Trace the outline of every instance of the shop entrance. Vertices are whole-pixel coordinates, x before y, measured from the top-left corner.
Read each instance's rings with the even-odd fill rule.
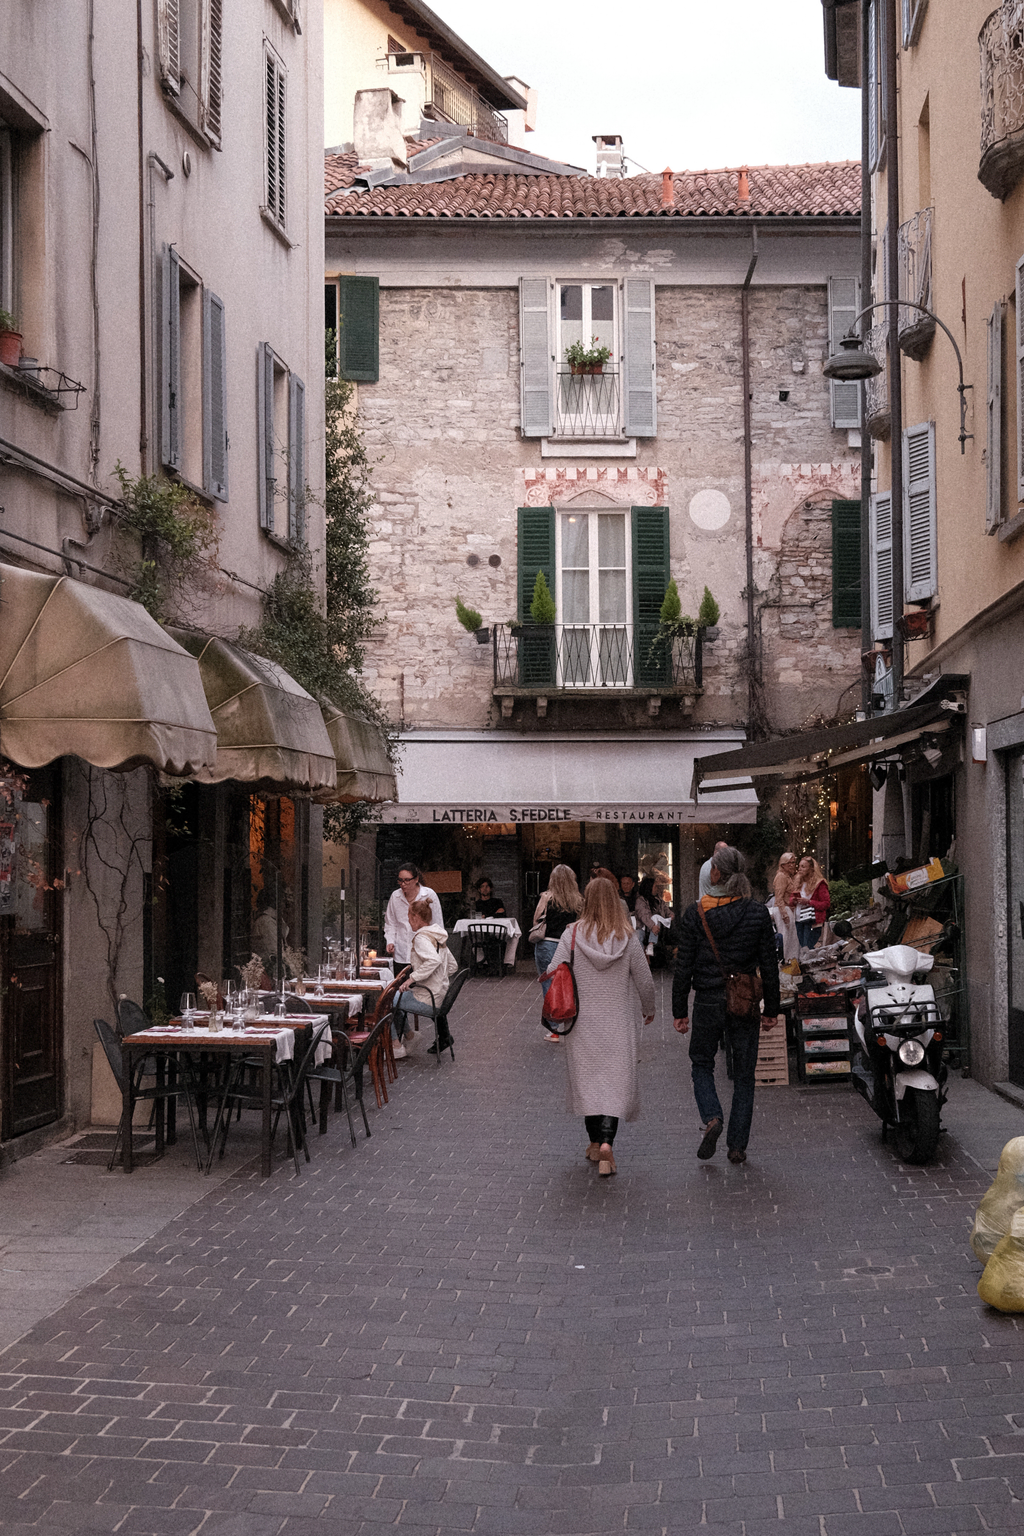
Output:
[[[62,899],[53,882],[61,875],[60,840],[60,768],[56,766],[29,774],[27,788],[10,809],[0,799],[0,980],[3,988],[3,1032],[2,1136],[7,1140],[59,1119],[62,1106],[63,1023],[60,1005],[60,960],[62,949]]]
[[[1007,884],[1009,907],[1007,915],[1008,950],[1008,1076],[1012,1083],[1024,1088],[1024,751],[1019,750],[1006,757],[1007,828]]]

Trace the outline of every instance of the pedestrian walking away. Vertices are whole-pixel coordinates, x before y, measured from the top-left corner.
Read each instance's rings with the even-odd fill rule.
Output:
[[[565,1038],[569,1113],[583,1115],[588,1136],[587,1159],[598,1164],[602,1177],[617,1172],[613,1149],[619,1119],[634,1120],[639,1116],[638,1044],[641,1025],[654,1019],[655,986],[641,944],[633,930],[616,884],[600,876],[587,884],[580,919],[566,928],[556,947],[549,970],[568,960],[575,935],[573,959],[580,1010],[573,1030]]]
[[[704,1161],[713,1156],[724,1125],[724,1114],[715,1083],[715,1058],[723,1040],[732,1055],[733,1089],[727,1136],[728,1159],[735,1164],[745,1162],[752,1118],[759,1033],[774,1026],[781,1006],[774,926],[765,905],[752,899],[750,884],[742,870],[744,858],[736,848],[717,848],[712,858],[716,895],[703,897],[686,909],[679,926],[679,943],[673,989],[673,1025],[682,1036],[690,1031],[689,994],[694,987],[693,1027],[689,1047],[694,1094],[702,1122],[702,1138],[696,1155]],[[755,1011],[744,1018],[728,1011],[726,1002],[727,978],[750,977],[759,971],[764,999],[764,1018]]]
[[[545,998],[551,981],[545,978],[559,941],[566,928],[581,913],[583,902],[574,871],[566,864],[558,864],[552,871],[546,891],[541,895],[534,913],[530,936],[534,946],[535,964],[541,981],[542,993]],[[546,1038],[553,1043],[560,1041],[562,1037],[550,1031]]]

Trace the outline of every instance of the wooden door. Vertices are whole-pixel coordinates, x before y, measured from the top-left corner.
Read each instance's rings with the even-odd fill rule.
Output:
[[[0,977],[2,984],[2,1137],[6,1140],[58,1119],[63,1109],[63,1024],[60,1003],[60,975],[62,899],[53,882],[61,872],[60,843],[59,769],[53,768],[29,775],[27,788],[0,817],[14,831],[10,878],[0,885]]]

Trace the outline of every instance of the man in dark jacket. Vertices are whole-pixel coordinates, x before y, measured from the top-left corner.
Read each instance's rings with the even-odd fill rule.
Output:
[[[781,1003],[774,926],[765,906],[751,899],[750,885],[742,871],[743,857],[735,847],[717,847],[712,859],[711,881],[716,893],[691,905],[682,916],[673,989],[674,1028],[682,1035],[689,1031],[688,1003],[691,987],[696,991],[689,1051],[695,1098],[703,1122],[703,1137],[696,1155],[704,1161],[713,1155],[724,1124],[722,1107],[715,1086],[714,1061],[723,1037],[733,1054],[733,1091],[727,1139],[729,1161],[744,1163],[752,1116],[760,1026],[768,1030],[775,1025]],[[741,1019],[726,1013],[725,975],[739,973],[752,974],[759,969],[763,986],[764,1016]],[[717,959],[704,927],[704,917],[718,950]]]

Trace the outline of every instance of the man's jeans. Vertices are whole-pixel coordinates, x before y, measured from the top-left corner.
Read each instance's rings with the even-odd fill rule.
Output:
[[[733,1092],[726,1139],[729,1150],[746,1150],[752,1118],[760,1027],[758,1020],[739,1020],[725,1013],[724,993],[697,993],[694,999],[689,1050],[695,1099],[703,1123],[725,1118],[715,1085],[715,1057],[723,1040],[732,1054]]]

